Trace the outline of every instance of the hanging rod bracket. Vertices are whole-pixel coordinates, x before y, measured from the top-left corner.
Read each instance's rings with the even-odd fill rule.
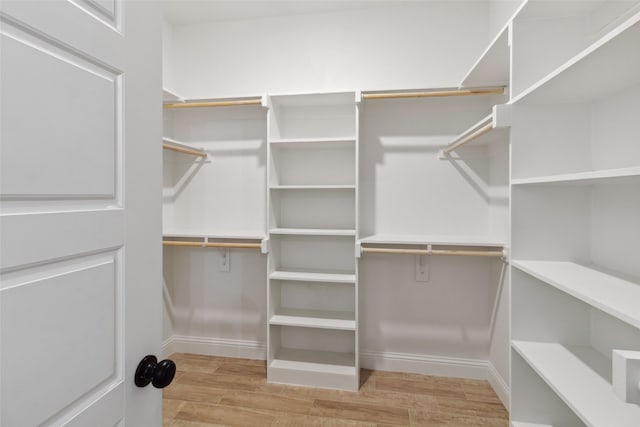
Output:
[[[270,250],[270,239],[268,238],[264,238],[263,240],[262,238],[260,245],[260,249],[262,254],[268,254]]]

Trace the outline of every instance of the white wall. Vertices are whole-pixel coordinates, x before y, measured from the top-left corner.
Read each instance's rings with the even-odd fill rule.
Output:
[[[489,0],[489,38],[492,39],[496,36],[518,9],[526,0]]]
[[[176,89],[184,97],[213,97],[251,95],[267,92],[278,93],[347,90],[361,89],[366,90],[457,86],[468,69],[488,43],[486,3],[467,1],[426,1],[404,6],[291,17],[284,17],[210,24],[176,26],[173,31]]]
[[[163,82],[163,88],[174,90],[175,82],[173,71],[174,58],[173,33],[173,27],[165,20],[163,21],[162,38],[162,68],[163,74],[162,78]]]

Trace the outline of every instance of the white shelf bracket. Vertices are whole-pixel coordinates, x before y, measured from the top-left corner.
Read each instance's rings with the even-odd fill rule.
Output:
[[[267,238],[263,239],[262,238],[260,245],[261,253],[264,254],[268,254],[270,250],[270,246],[269,239]]]
[[[493,128],[507,128],[511,127],[512,121],[512,105],[508,104],[499,104],[493,106],[493,115],[492,113]]]
[[[208,247],[207,246],[208,241],[209,243],[209,239],[208,237],[204,237],[203,240],[201,247],[204,248]]]
[[[266,93],[261,96],[261,106],[264,108],[269,108],[270,106],[269,99]]]
[[[355,257],[357,258],[361,258],[362,253],[362,249],[361,242],[357,241],[355,247]]]

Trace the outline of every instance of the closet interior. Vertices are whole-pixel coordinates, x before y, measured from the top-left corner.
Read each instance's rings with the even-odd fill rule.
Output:
[[[165,45],[164,136],[163,231],[164,257],[165,353],[184,352],[266,360],[268,382],[358,391],[360,368],[487,379],[510,412],[512,426],[560,425],[631,426],[640,423],[639,369],[640,351],[640,259],[634,245],[640,238],[640,1],[547,1],[477,2],[464,18],[483,13],[486,23],[466,29],[464,40],[451,40],[455,75],[444,80],[431,70],[432,79],[397,81],[372,67],[371,76],[353,77],[352,85],[326,83],[303,91],[293,78],[291,91],[283,91],[280,73],[293,73],[272,60],[259,75],[263,93],[218,97],[195,71],[208,37],[221,31],[282,24],[282,31],[302,31],[295,19],[306,19],[311,32],[323,18],[278,17],[220,24],[167,25]],[[335,11],[340,22],[362,14],[382,21],[384,9]],[[437,6],[427,4],[392,7],[388,10],[407,18]],[[439,3],[433,13],[454,21],[455,9]],[[468,44],[479,33],[487,43]],[[363,23],[360,31],[374,31]]]

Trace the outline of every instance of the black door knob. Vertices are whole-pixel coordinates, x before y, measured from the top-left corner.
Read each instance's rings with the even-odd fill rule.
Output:
[[[147,355],[142,360],[137,367],[135,375],[135,384],[139,387],[145,387],[150,383],[157,388],[163,388],[169,385],[172,381],[175,375],[176,370],[176,366],[174,362],[168,359],[158,362],[156,357],[152,355]]]

